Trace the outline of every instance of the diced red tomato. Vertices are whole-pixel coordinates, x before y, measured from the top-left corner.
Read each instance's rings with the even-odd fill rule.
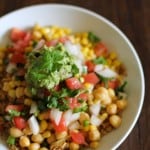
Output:
[[[56,124],[53,120],[52,123],[54,128],[56,132],[62,132],[67,130],[66,123],[65,124],[65,119],[62,117],[64,116],[62,116],[60,121],[58,125],[56,125]]]
[[[113,80],[108,82],[108,87],[114,89],[116,89],[119,85],[119,81],[117,80]]]
[[[108,49],[107,51],[107,47],[102,43],[100,42],[96,44],[94,48],[94,51],[97,57],[102,56],[107,53]]]
[[[26,34],[26,32],[18,28],[14,28],[11,30],[11,33],[10,37],[12,41],[16,42],[16,41],[24,39],[24,38]]]
[[[63,43],[63,44],[71,39],[68,38],[70,37],[65,36],[63,38],[62,36],[59,40],[59,42]]]
[[[71,130],[70,134],[73,141],[74,142],[78,144],[86,144],[84,135],[82,134],[84,133],[72,131]]]
[[[89,61],[85,61],[87,62],[85,63],[88,68],[88,72],[93,72],[95,67],[95,65],[90,59]]]
[[[69,105],[71,109],[73,109],[79,106],[80,104],[79,102],[78,104],[78,99],[74,97],[67,98],[68,102],[69,100]]]
[[[6,112],[9,112],[11,110],[22,111],[23,109],[23,105],[7,105],[7,107],[5,109]]]
[[[97,75],[93,72],[92,73],[88,73],[88,74],[84,76],[84,82],[87,82],[95,85],[96,84],[100,81],[100,80]]]
[[[25,56],[21,53],[14,53],[11,58],[10,61],[13,63],[18,63],[25,64],[26,62]]]
[[[13,118],[14,125],[19,129],[24,129],[25,128],[27,124],[26,120],[22,117],[18,116],[17,116]]]
[[[86,93],[82,93],[78,96],[77,97],[78,100],[82,100],[86,101],[88,98],[88,94]]]
[[[71,78],[70,78],[65,81],[68,88],[72,90],[79,89],[83,86],[82,85],[81,83],[77,78],[73,77]]]

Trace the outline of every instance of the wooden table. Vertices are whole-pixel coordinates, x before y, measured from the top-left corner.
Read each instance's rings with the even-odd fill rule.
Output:
[[[31,5],[35,4],[46,3],[57,3],[70,4],[80,6],[86,8],[95,12],[102,15],[110,20],[120,28],[129,38],[135,47],[138,53],[143,65],[145,75],[146,85],[146,89],[145,100],[143,108],[139,119],[136,125],[131,133],[125,141],[118,149],[119,150],[150,150],[150,94],[150,79],[149,81],[150,73],[150,66],[149,68],[150,62],[150,0],[0,0],[0,17],[5,14],[12,11],[22,7]]]

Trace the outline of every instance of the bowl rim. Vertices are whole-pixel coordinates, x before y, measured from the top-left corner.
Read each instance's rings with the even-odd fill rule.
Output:
[[[118,33],[125,41],[128,45],[133,53],[134,56],[137,62],[140,74],[142,90],[141,92],[141,96],[138,110],[136,115],[131,125],[127,131],[120,140],[116,143],[112,149],[113,150],[117,149],[127,138],[135,126],[138,120],[141,113],[144,101],[145,93],[145,82],[144,73],[141,61],[139,56],[136,50],[131,42],[125,34],[111,21],[105,17],[100,14],[86,8],[79,6],[74,5],[72,4],[54,3],[43,3],[39,4],[35,4],[23,7],[20,8],[7,13],[0,17],[0,23],[3,18],[8,17],[13,14],[17,13],[17,12],[21,11],[38,7],[60,7],[66,9],[73,9],[73,10],[88,14],[89,15],[98,19],[105,23]]]

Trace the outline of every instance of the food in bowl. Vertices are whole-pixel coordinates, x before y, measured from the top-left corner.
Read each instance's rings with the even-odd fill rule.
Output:
[[[7,140],[6,140],[10,150],[17,149],[25,149],[34,150],[38,149],[43,150],[52,149],[50,150],[63,149],[68,149],[73,150],[85,148],[90,148],[94,149],[98,147],[100,139],[106,134],[120,126],[123,119],[121,115],[127,104],[127,96],[124,89],[127,83],[125,79],[127,73],[124,66],[118,58],[116,53],[110,51],[107,47],[95,33],[88,31],[86,32],[74,33],[68,28],[53,26],[41,26],[37,24],[28,30],[13,28],[10,32],[10,41],[6,47],[1,48],[0,55],[1,68],[0,111],[0,131],[7,136]]]

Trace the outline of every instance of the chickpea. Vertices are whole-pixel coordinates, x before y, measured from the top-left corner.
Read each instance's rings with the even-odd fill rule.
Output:
[[[106,109],[108,114],[112,115],[117,113],[117,105],[112,103],[113,104],[109,104]]]
[[[110,115],[109,121],[111,125],[115,128],[118,128],[121,124],[121,120],[120,116],[116,115],[112,115],[111,117]]]
[[[82,112],[80,115],[79,121],[82,125],[85,120],[89,120],[90,118],[88,113]]]
[[[52,134],[48,139],[47,137],[47,142],[50,144],[56,140],[56,138],[54,134]]]
[[[71,142],[69,146],[70,150],[78,150],[80,148],[79,144],[77,144],[73,142]]]
[[[23,134],[23,132],[19,129],[15,127],[11,127],[10,130],[10,135],[16,138],[22,136]]]
[[[123,99],[121,100],[117,100],[116,105],[117,103],[117,107],[121,110],[125,109],[127,106],[127,100]]]
[[[98,87],[100,88],[95,89],[93,93],[94,97],[96,100],[100,100],[102,105],[106,105],[110,104],[112,100],[111,99],[108,93],[108,90],[107,89],[103,87]]]
[[[38,135],[32,135],[31,140],[34,142],[38,143],[42,143],[44,139],[41,134],[36,134]]]
[[[39,150],[40,146],[40,144],[36,143],[31,143],[28,148],[30,149],[28,150]]]
[[[38,150],[48,150],[48,148],[44,147],[42,147]]]
[[[26,136],[21,136],[19,140],[19,143],[21,147],[28,147],[30,145],[30,141],[28,137]]]
[[[89,140],[91,141],[95,141],[99,140],[101,136],[100,132],[96,129],[97,130],[90,131],[89,134]]]
[[[62,132],[58,133],[60,132],[56,133],[56,139],[59,140],[67,137],[67,133],[68,132],[64,131]]]

